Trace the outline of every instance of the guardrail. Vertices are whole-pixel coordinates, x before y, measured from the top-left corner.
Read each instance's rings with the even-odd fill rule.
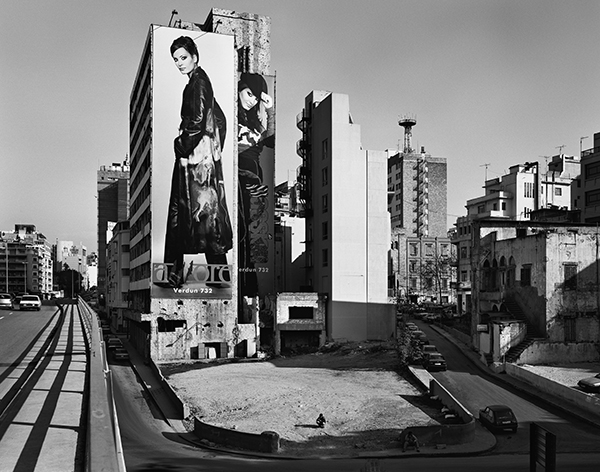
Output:
[[[126,471],[113,395],[111,371],[108,366],[105,348],[97,315],[83,299],[78,298],[78,306],[89,348],[88,421],[86,452],[86,472],[115,471],[122,472]]]

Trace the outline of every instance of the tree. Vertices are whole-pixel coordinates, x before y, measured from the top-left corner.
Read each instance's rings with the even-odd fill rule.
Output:
[[[443,290],[448,290],[448,284],[451,279],[452,272],[452,268],[455,264],[456,258],[454,254],[444,255],[437,254],[435,255],[424,259],[420,268],[420,278],[425,281],[425,287],[429,290],[434,291],[437,295],[439,304],[441,303]]]

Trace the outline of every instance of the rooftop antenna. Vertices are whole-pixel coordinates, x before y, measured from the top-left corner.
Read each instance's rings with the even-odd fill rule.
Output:
[[[178,14],[179,13],[175,10],[172,10],[171,16],[169,22],[168,26],[171,27],[171,24],[174,16]]]
[[[562,151],[565,146],[566,148],[566,145],[560,145],[555,148],[559,149],[559,154],[562,154]]]
[[[417,121],[415,116],[408,115],[404,115],[399,118],[398,124],[404,128],[404,146],[403,153],[412,153],[413,151],[411,142],[412,134],[412,127],[416,125]]]
[[[485,178],[484,183],[487,182],[487,172],[488,168],[490,165],[490,163],[486,163],[482,165],[479,166],[481,167],[485,167]]]

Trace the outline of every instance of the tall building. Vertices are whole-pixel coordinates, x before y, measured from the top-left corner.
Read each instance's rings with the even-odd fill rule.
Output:
[[[48,298],[53,290],[53,274],[52,247],[43,234],[37,231],[35,225],[23,224],[15,224],[14,231],[0,231],[0,291],[8,293],[32,293]]]
[[[97,238],[98,248],[97,275],[96,279],[101,308],[104,309],[104,303],[106,299],[106,256],[107,234],[117,222],[128,219],[129,203],[129,191],[128,187],[129,177],[129,164],[126,159],[122,164],[114,163],[109,166],[101,166],[97,173],[97,193],[98,217]]]
[[[452,270],[450,263],[452,255],[447,234],[447,158],[433,156],[425,151],[424,147],[417,153],[412,146],[412,129],[416,124],[415,117],[405,116],[399,120],[399,125],[404,128],[404,138],[402,150],[389,157],[387,162],[388,210],[391,216],[392,233],[388,289],[389,295],[401,301],[414,303],[427,302],[448,303],[454,301],[450,285]]]
[[[126,316],[129,308],[129,278],[130,264],[129,260],[130,252],[130,247],[129,242],[130,234],[129,221],[123,221],[116,224],[112,231],[112,235],[107,246],[107,293],[106,304],[108,317],[114,329],[120,331],[124,329]]]
[[[298,125],[303,133],[297,147],[303,161],[298,173],[298,181],[306,222],[306,291],[318,292],[326,297],[326,320],[327,338],[359,340],[370,339],[387,339],[395,333],[395,315],[387,297],[387,257],[390,239],[389,216],[386,210],[387,195],[386,180],[386,151],[371,151],[362,149],[360,126],[354,123],[350,114],[348,95],[314,90],[306,99],[303,111],[298,116]]]
[[[173,26],[151,25],[130,97],[130,263],[129,282],[130,298],[129,329],[132,342],[145,355],[158,360],[215,357],[252,356],[258,347],[258,298],[274,290],[273,258],[274,95],[275,77],[269,76],[270,54],[270,18],[263,16],[214,8],[203,24],[176,20]],[[199,55],[198,66],[204,76],[189,76],[174,65],[172,46],[181,37],[194,43]],[[188,82],[207,79],[212,90],[201,121],[190,115],[193,102],[185,99]],[[241,129],[246,112],[238,104],[238,93],[250,88],[258,100],[252,108],[262,127],[260,136],[247,141],[249,128]],[[252,148],[252,171],[242,166],[242,149]],[[208,182],[204,195],[215,210],[206,220],[209,209],[202,206],[201,187]],[[215,239],[208,241],[197,228],[209,224]],[[194,141],[195,136],[202,138],[189,153],[182,149]],[[189,133],[192,126],[203,127],[201,132]],[[241,182],[240,176],[253,181],[247,185]],[[269,133],[271,139],[268,144],[262,140]],[[174,139],[180,144],[174,154]],[[206,175],[218,182],[214,186]],[[182,211],[183,199],[188,208]],[[189,221],[183,221],[189,211]]]

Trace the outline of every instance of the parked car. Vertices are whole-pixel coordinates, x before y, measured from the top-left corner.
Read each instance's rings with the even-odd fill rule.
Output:
[[[579,380],[577,385],[586,392],[590,392],[594,393],[595,392],[600,393],[600,372],[597,375]]]
[[[424,332],[420,330],[414,330],[416,331],[411,331],[411,334],[415,340],[416,339],[421,345],[428,344],[429,344],[428,338]]]
[[[109,336],[106,342],[106,347],[110,350],[116,349],[118,348],[122,348],[123,346],[121,339],[115,336],[111,336],[110,338]]]
[[[405,324],[407,330],[408,329],[410,331],[415,331],[419,330],[418,326],[415,324],[411,322],[409,322]]]
[[[1,293],[0,296],[0,308],[6,309],[12,309],[14,308],[12,296],[9,294],[5,293]]]
[[[435,345],[430,344],[426,344],[422,346],[421,349],[424,355],[427,355],[433,353],[439,353]]]
[[[38,295],[23,295],[19,302],[19,310],[35,310],[39,311],[41,308],[41,301]]]
[[[443,371],[447,370],[447,366],[445,358],[439,353],[430,353],[424,356],[423,366],[424,366],[426,370],[431,371]]]
[[[128,361],[130,358],[127,350],[123,347],[118,347],[113,350],[113,359],[116,361]]]
[[[482,424],[492,431],[509,431],[516,432],[518,427],[518,422],[511,408],[505,405],[489,405],[479,411],[479,419]]]

